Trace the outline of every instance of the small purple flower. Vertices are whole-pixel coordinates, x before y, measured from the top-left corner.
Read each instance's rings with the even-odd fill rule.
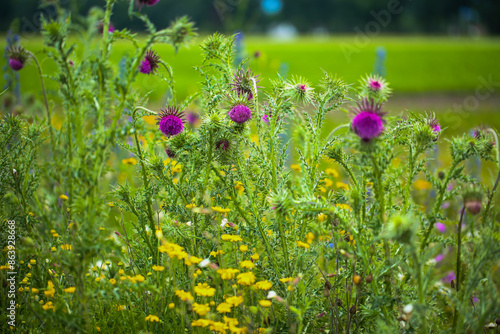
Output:
[[[451,283],[451,281],[456,279],[456,275],[455,275],[454,271],[450,271],[447,276],[443,277],[443,279],[442,280],[447,283]]]
[[[435,224],[436,229],[441,233],[445,233],[446,231],[446,225],[440,222],[439,222]]]
[[[157,117],[157,125],[159,125],[160,130],[166,137],[175,136],[179,134],[183,131],[184,127],[184,123],[183,116],[184,118],[184,113],[180,111],[178,107],[174,106],[168,106],[165,108],[161,109]]]
[[[110,23],[109,25],[108,32],[110,33],[112,33],[116,30],[115,29],[114,25]]]
[[[188,112],[187,115],[187,121],[192,125],[193,125],[198,121],[200,117],[197,113],[193,112]]]
[[[368,101],[367,99],[363,99],[360,103],[359,101],[356,108],[352,109],[355,116],[352,121],[351,125],[353,130],[363,141],[368,142],[377,137],[383,132],[384,128],[384,123],[383,116],[384,114],[381,110],[381,104],[375,104],[373,100]]]
[[[477,304],[480,300],[475,296],[472,297],[472,302],[473,304]]]
[[[440,254],[433,259],[438,263],[444,259],[445,255],[444,254]]]
[[[450,206],[450,202],[444,202],[441,207],[443,209],[448,209]]]
[[[254,56],[255,58],[259,58],[261,56],[261,52],[259,51],[255,51]]]
[[[141,63],[139,69],[141,73],[146,74],[150,74],[157,71],[158,68],[161,61],[160,58],[156,52],[150,49],[146,53],[146,55],[144,59]]]
[[[269,116],[266,114],[264,114],[264,117],[263,115],[262,119],[266,124],[269,124]]]
[[[252,115],[251,111],[247,106],[242,104],[235,105],[228,113],[232,121],[239,124],[244,123],[250,119]]]

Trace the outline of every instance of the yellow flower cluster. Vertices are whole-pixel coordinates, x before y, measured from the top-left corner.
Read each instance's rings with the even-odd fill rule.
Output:
[[[49,310],[55,311],[55,307],[51,301],[50,301],[46,303],[41,307],[46,311]]]
[[[188,255],[184,250],[184,248],[178,245],[173,243],[166,242],[160,246],[158,248],[160,252],[165,253],[171,258],[177,257],[176,258],[180,260],[181,260],[187,257]]]
[[[315,238],[314,234],[312,232],[308,232],[310,233],[307,233],[306,237],[307,241],[308,244],[312,244]]]
[[[339,232],[343,237],[344,235],[345,240],[349,243],[351,244],[349,245],[353,245],[355,244],[355,240],[354,240],[352,235],[347,232],[343,230],[339,231]]]
[[[291,277],[286,277],[288,278],[284,278],[280,279],[280,282],[284,283],[291,282],[295,279]]]
[[[66,250],[68,251],[72,250],[72,245],[66,244],[60,246],[62,250]]]
[[[335,205],[337,206],[335,207],[339,207],[339,208],[347,210],[352,211],[352,208],[347,204],[340,203]]]
[[[221,254],[221,255],[226,253],[222,250],[217,250],[219,251],[212,251],[210,252],[210,256],[214,256],[215,257],[220,254]]]
[[[237,235],[233,235],[223,234],[221,237],[222,240],[225,241],[235,242],[239,242],[243,241],[241,237]]]
[[[307,243],[305,243],[301,241],[297,241],[297,246],[300,247],[307,249],[311,248],[309,247],[311,246]]]
[[[230,209],[227,209],[219,207],[212,207],[212,210],[219,213],[223,214],[227,213],[231,211]]]
[[[48,287],[46,291],[44,291],[44,295],[48,297],[54,297],[55,291],[53,282],[49,280],[48,283]]]
[[[191,266],[193,264],[197,264],[201,262],[202,260],[203,259],[193,256],[188,257],[190,258],[185,258],[184,261],[187,266]]]
[[[153,265],[152,268],[153,271],[158,271],[156,272],[161,271],[162,271],[166,268],[163,266]]]
[[[146,315],[145,321],[154,322],[160,322],[160,320],[158,316],[152,315],[148,315],[147,317]]]
[[[260,281],[256,283],[255,282],[255,287],[261,290],[267,290],[271,289],[272,285],[272,283],[267,280],[263,280],[265,281]]]

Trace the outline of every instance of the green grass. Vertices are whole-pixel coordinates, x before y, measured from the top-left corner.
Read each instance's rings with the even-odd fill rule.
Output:
[[[375,58],[375,49],[379,46],[384,46],[387,51],[387,77],[396,94],[430,92],[437,93],[452,92],[466,94],[474,91],[480,84],[479,77],[491,76],[499,81],[500,75],[500,66],[497,59],[500,54],[500,38],[485,38],[481,39],[438,37],[379,37],[371,39],[365,46],[358,47],[355,36],[348,36],[325,38],[303,37],[290,41],[281,41],[265,37],[252,36],[245,40],[247,54],[252,57],[255,51],[261,51],[261,58],[251,60],[251,66],[262,78],[261,86],[269,86],[269,78],[274,78],[282,64],[286,64],[288,75],[300,75],[305,77],[314,85],[320,80],[323,70],[337,74],[349,82],[355,83],[362,75],[372,72]],[[201,77],[192,67],[201,64],[201,49],[195,44],[187,49],[181,49],[177,55],[169,45],[159,45],[155,46],[161,57],[173,66],[180,98],[197,91]],[[152,90],[151,100],[161,102],[165,86],[157,77],[140,75],[135,85],[143,94]],[[22,41],[24,46],[38,54],[42,61],[45,73],[50,74],[56,66],[42,54],[43,46],[40,38]],[[23,91],[39,92],[39,85],[34,66],[30,66],[21,72]],[[134,52],[130,43],[121,41],[113,46],[112,59],[117,63],[124,54],[130,54]],[[83,61],[90,56],[78,42],[76,61]],[[347,57],[343,50],[355,48],[359,51]],[[1,65],[5,65],[5,60],[1,59]],[[48,86],[55,90],[54,84]],[[5,84],[2,78],[0,85]]]

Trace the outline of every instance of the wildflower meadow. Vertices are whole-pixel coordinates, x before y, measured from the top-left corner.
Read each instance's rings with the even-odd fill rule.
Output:
[[[111,20],[117,0],[106,0],[102,7],[90,11],[84,22],[73,22],[71,14],[60,7],[58,18],[42,20],[43,52],[55,70],[46,73],[35,52],[24,46],[22,38],[8,42],[6,77],[15,83],[30,66],[39,74],[28,79],[38,85],[35,101],[22,100],[23,112],[3,112],[0,124],[0,188],[2,307],[0,326],[4,333],[473,333],[497,333],[500,322],[500,228],[498,219],[499,143],[497,131],[486,125],[446,140],[438,114],[413,112],[410,104],[406,110],[387,110],[384,105],[394,92],[382,76],[359,73],[359,82],[347,82],[333,73],[324,72],[321,80],[275,75],[266,79],[253,70],[251,59],[238,60],[237,37],[216,33],[199,38],[195,24],[184,16],[159,29],[148,18],[143,9],[153,8],[159,0],[129,0],[128,15],[145,23],[147,36],[113,28]],[[198,75],[191,80],[201,83],[199,91],[181,98],[176,89],[176,70],[156,49],[164,43],[181,57],[185,47],[199,51],[203,61],[191,64]],[[167,92],[166,104],[156,109],[149,101],[148,87],[136,87],[141,76]],[[333,127],[327,118],[334,112],[346,112],[349,122]],[[109,58],[117,42],[129,44],[117,63]],[[437,145],[445,145],[446,150],[437,156]],[[481,174],[470,170],[482,165]]]

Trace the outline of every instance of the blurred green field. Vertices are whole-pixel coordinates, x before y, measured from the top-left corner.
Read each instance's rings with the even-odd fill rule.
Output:
[[[479,78],[491,76],[500,82],[500,66],[498,62],[500,55],[500,38],[482,38],[418,37],[379,37],[370,39],[365,45],[360,45],[356,36],[328,37],[303,37],[292,40],[282,41],[266,37],[251,36],[244,40],[247,55],[251,58],[251,66],[262,78],[261,86],[269,85],[269,78],[273,78],[280,69],[286,68],[287,76],[298,75],[305,76],[313,85],[319,81],[323,70],[337,74],[349,82],[355,83],[362,75],[373,72],[375,57],[375,51],[378,46],[383,46],[387,52],[387,77],[396,94],[429,92],[438,93],[457,93],[466,94],[474,91],[480,84]],[[200,76],[192,67],[201,63],[201,51],[197,44],[201,39],[200,37],[192,46],[175,54],[172,47],[168,45],[160,45],[154,46],[162,58],[173,66],[180,98],[196,91],[199,86]],[[145,93],[153,90],[152,100],[161,99],[165,85],[159,80],[151,76],[140,76],[136,87]],[[53,62],[42,54],[43,47],[41,39],[23,40],[23,45],[40,56],[46,75],[55,69]],[[35,91],[39,89],[38,82],[32,78],[36,73],[34,66],[29,66],[22,74],[22,91]],[[135,51],[129,42],[121,41],[113,45],[112,58],[117,63],[124,54],[131,54]],[[81,44],[74,38],[73,41],[78,44],[76,61],[84,61],[89,55]],[[256,51],[260,51],[260,57],[256,59],[253,56]],[[5,59],[1,59],[2,67],[5,63]],[[1,48],[6,46],[4,41]],[[4,84],[4,78],[0,84]]]

